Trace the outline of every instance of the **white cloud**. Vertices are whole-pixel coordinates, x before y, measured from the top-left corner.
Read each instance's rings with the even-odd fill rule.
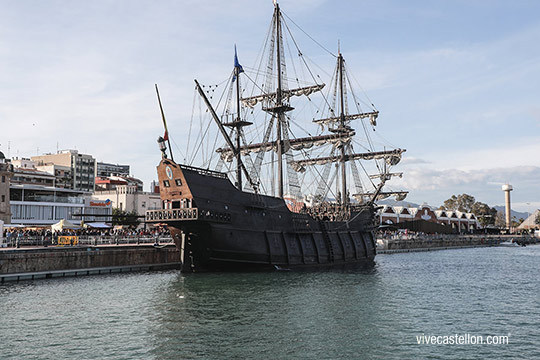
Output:
[[[515,139],[508,143],[503,141],[499,143],[493,144],[488,148],[479,149],[473,148],[468,149],[458,148],[448,148],[446,152],[438,152],[433,155],[438,158],[432,162],[435,169],[456,168],[464,170],[473,170],[486,167],[505,167],[510,168],[516,166],[540,166],[540,160],[537,156],[540,152],[540,137],[525,137]]]
[[[478,201],[482,201],[492,206],[504,203],[504,199],[500,184],[508,183],[512,184],[514,188],[512,195],[517,203],[535,202],[538,197],[537,189],[540,188],[540,167],[534,166],[516,166],[505,168],[484,168],[465,170],[455,168],[439,170],[423,167],[411,167],[406,170],[403,177],[392,181],[392,188],[406,190],[411,192],[407,200],[420,203],[425,201],[434,206],[438,206],[452,195],[466,193],[475,197]]]
[[[135,173],[147,183],[155,177],[155,163],[160,159],[154,140],[162,131],[153,84],[159,83],[171,134],[184,150],[193,99],[193,77],[204,83],[219,82],[227,76],[232,64],[232,45],[238,42],[243,64],[249,65],[256,56],[270,20],[272,9],[271,0],[262,5],[248,0],[228,2],[191,0],[154,2],[142,1],[49,2],[45,5],[25,2],[10,2],[0,14],[0,117],[0,150],[7,154],[7,143],[11,141],[11,155],[32,156],[37,150],[55,152],[57,141],[60,148],[77,148],[105,161],[131,164]],[[322,0],[284,1],[279,2],[287,14],[319,40],[318,34],[325,38],[323,45],[332,47],[343,35],[343,48],[350,70],[382,112],[377,131],[397,146],[407,148],[403,162],[396,171],[404,171],[403,186],[422,197],[445,200],[452,193],[478,191],[488,198],[487,181],[512,181],[521,186],[521,180],[539,175],[522,169],[540,166],[535,154],[540,154],[538,87],[540,80],[540,48],[532,46],[540,36],[539,24],[512,27],[512,32],[471,41],[468,37],[445,42],[421,41],[449,28],[426,28],[424,39],[409,38],[408,18],[424,21],[447,19],[445,11],[433,5],[417,7],[399,2],[371,3],[344,2],[348,14],[333,21],[333,12],[343,12],[334,3]],[[395,26],[394,30],[364,24],[367,20]],[[310,44],[313,55],[323,50]],[[334,58],[327,61],[331,73]],[[459,13],[459,5],[448,5]],[[525,184],[534,189],[535,181]],[[372,39],[368,48],[363,44]],[[326,26],[332,20],[335,27]]]
[[[431,162],[424,159],[412,157],[404,156],[402,160],[401,159],[401,164],[403,165],[422,164],[427,164],[431,163]]]
[[[438,170],[422,168],[409,169],[406,174],[401,180],[396,182],[408,189],[413,190],[437,190],[472,184],[475,185],[488,185],[492,186],[507,183],[520,182],[524,179],[531,178],[540,183],[540,178],[536,179],[540,174],[540,167],[523,166],[508,168],[496,168],[469,170],[452,169]]]

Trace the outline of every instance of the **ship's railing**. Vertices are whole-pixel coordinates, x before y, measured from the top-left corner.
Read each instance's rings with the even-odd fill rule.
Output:
[[[122,235],[114,236],[88,235],[73,236],[53,235],[48,235],[46,236],[15,236],[0,238],[0,247],[7,247],[11,248],[28,247],[55,246],[71,246],[80,245],[89,246],[110,245],[163,244],[170,244],[174,243],[170,235],[134,235],[130,236]]]
[[[194,171],[201,175],[205,175],[212,176],[218,178],[227,179],[227,175],[224,173],[206,169],[194,167],[182,164],[183,165],[180,165],[181,168],[187,170]]]
[[[146,222],[154,222],[156,223],[170,221],[189,221],[198,219],[198,208],[180,208],[178,209],[172,209],[150,210],[146,211]]]

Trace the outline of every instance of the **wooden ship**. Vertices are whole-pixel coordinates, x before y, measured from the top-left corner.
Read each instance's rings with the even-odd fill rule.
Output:
[[[220,137],[219,145],[212,153],[218,159],[214,168],[209,164],[197,167],[186,161],[178,162],[174,160],[160,97],[157,92],[166,134],[158,139],[162,155],[157,169],[162,205],[162,210],[149,210],[146,214],[147,223],[166,223],[177,246],[182,263],[182,272],[271,269],[285,269],[355,265],[372,265],[376,254],[375,239],[377,199],[393,195],[403,199],[405,192],[382,191],[386,182],[400,173],[391,173],[390,168],[399,162],[404,149],[378,150],[368,148],[372,145],[368,138],[365,152],[354,152],[356,132],[352,127],[353,122],[361,121],[364,129],[375,127],[379,112],[372,108],[367,111],[349,111],[349,98],[352,94],[344,59],[340,52],[335,56],[337,61],[328,96],[322,96],[326,116],[309,119],[322,132],[301,137],[292,136],[293,99],[307,98],[310,102],[314,95],[323,91],[325,84],[315,78],[313,83],[290,86],[285,60],[284,33],[289,27],[283,25],[284,17],[276,2],[262,62],[264,85],[256,82],[249,97],[241,83],[251,80],[238,61],[235,47],[234,66],[226,89],[227,99],[223,112],[219,115],[209,96],[214,90],[195,81],[196,91],[207,110],[211,126]],[[377,175],[367,175],[371,190],[361,181],[357,163],[376,162]],[[302,194],[302,182],[298,179],[311,168],[316,169],[310,178],[313,185],[308,195]],[[262,139],[248,141],[246,133],[259,120]],[[252,121],[248,117],[256,111],[264,114],[264,121],[259,117]],[[315,155],[309,150],[321,148],[325,156]],[[264,156],[272,158],[263,163]],[[263,165],[271,169],[264,172]],[[299,49],[298,57],[304,57]]]

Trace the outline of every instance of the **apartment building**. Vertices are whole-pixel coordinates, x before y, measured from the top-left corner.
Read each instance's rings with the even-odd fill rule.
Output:
[[[93,192],[95,188],[95,183],[96,161],[91,155],[81,154],[76,150],[62,150],[55,154],[48,154],[31,157],[31,160],[35,161],[37,167],[52,165],[63,166],[53,171],[65,171],[66,175],[65,174],[66,179],[71,178],[68,188],[87,192]],[[64,170],[67,168],[71,169],[68,171]]]

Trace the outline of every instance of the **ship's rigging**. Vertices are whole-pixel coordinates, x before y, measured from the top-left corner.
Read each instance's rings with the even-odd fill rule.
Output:
[[[315,204],[331,200],[346,207],[352,202],[371,203],[383,197],[394,195],[399,199],[405,198],[406,192],[382,191],[383,187],[392,177],[401,174],[389,172],[400,160],[404,149],[376,150],[368,130],[375,129],[379,112],[370,102],[367,111],[362,109],[360,100],[354,93],[345,60],[340,51],[334,56],[337,60],[335,69],[328,86],[306,66],[308,62],[294,39],[277,2],[270,28],[258,68],[244,68],[240,65],[235,48],[234,67],[220,102],[212,104],[208,96],[216,92],[217,87],[205,87],[196,82],[196,88],[213,123],[219,132],[214,139],[214,148],[206,151],[205,167],[222,171],[224,165],[237,187],[245,191],[262,192],[282,198],[288,196],[300,201],[312,200]],[[212,134],[209,123],[201,124],[199,140],[212,144],[208,139]],[[364,135],[361,142],[356,130],[352,126],[361,121]],[[307,136],[295,137],[293,125],[301,131],[305,131]],[[286,62],[286,55],[296,55],[296,61]],[[311,110],[300,104],[301,100],[307,101]],[[289,65],[293,68],[294,76],[288,76]],[[294,51],[287,44],[287,37],[294,45]],[[371,161],[375,167],[365,166],[364,161]],[[368,173],[374,169],[379,173],[375,176]],[[355,152],[355,147],[366,151]],[[309,122],[315,130],[309,131]],[[293,101],[298,108],[294,113]],[[354,190],[348,190],[353,183]],[[216,109],[221,109],[220,117]]]

